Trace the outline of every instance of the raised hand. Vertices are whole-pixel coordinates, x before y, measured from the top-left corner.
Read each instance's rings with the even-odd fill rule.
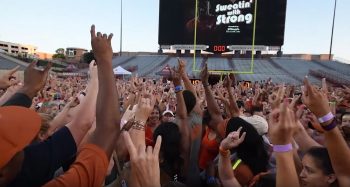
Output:
[[[92,60],[89,65],[89,71],[91,78],[91,80],[98,80],[98,73],[96,64],[95,60]]]
[[[159,153],[161,145],[161,140],[162,140],[160,136],[157,137],[156,143],[154,147],[148,146],[147,148],[143,145],[136,147],[132,141],[128,132],[124,131],[123,134],[125,143],[128,151],[130,155],[131,168],[132,176],[135,176],[139,184],[142,184],[143,187],[160,187],[160,176],[159,157]],[[136,179],[131,179],[134,180]]]
[[[24,83],[23,88],[21,92],[24,92],[28,97],[33,98],[37,93],[39,91],[45,87],[46,81],[48,77],[49,71],[52,65],[52,64],[50,61],[47,65],[44,69],[45,70],[39,70],[35,67],[37,63],[37,61],[34,61],[25,69],[24,74]]]
[[[178,58],[178,73],[179,71],[180,75],[182,75],[186,74],[186,69],[185,71],[186,65],[186,61],[185,61],[182,59]]]
[[[281,104],[280,103],[279,108],[275,108],[270,115],[269,120],[269,134],[271,138],[272,143],[275,145],[284,145],[288,144],[292,142],[294,132],[296,131],[298,127],[296,123],[296,118],[293,110],[290,109],[286,100]]]
[[[135,120],[142,124],[142,125],[146,125],[145,124],[153,109],[155,104],[155,100],[156,100],[154,97],[150,98],[143,98],[141,97],[139,101],[138,105],[136,109],[135,116]]]
[[[273,109],[277,108],[281,105],[280,104],[284,97],[285,91],[285,89],[284,84],[280,86],[276,94],[276,92],[275,92],[269,96],[269,103],[271,104],[272,108]]]
[[[12,76],[18,71],[19,67],[20,66],[18,66],[14,68],[5,73],[1,78],[0,76],[0,89],[6,89],[11,86],[20,82],[18,81],[20,80],[12,81],[10,79],[15,76]]]
[[[182,81],[181,74],[181,68],[180,66],[178,70],[174,69],[176,68],[171,69],[171,73],[170,76],[173,82],[174,86],[178,86],[181,85],[181,79]]]
[[[209,75],[207,63],[205,63],[204,67],[201,72],[200,75],[201,80],[203,84],[203,85],[207,85],[208,83]]]
[[[317,118],[322,117],[330,112],[331,110],[329,106],[329,103],[327,95],[327,87],[324,79],[323,81],[323,85],[321,90],[317,90],[314,86],[311,85],[307,78],[305,78],[304,81],[304,85],[305,85],[302,96],[303,102],[316,116]]]
[[[111,62],[112,56],[113,58],[113,53],[112,49],[111,42],[113,35],[114,34],[111,34],[107,36],[107,34],[103,34],[103,35],[99,32],[95,33],[95,26],[93,25],[92,24],[90,34],[91,32],[91,43],[93,52],[98,64],[109,62]]]
[[[246,132],[240,133],[242,129],[242,127],[241,127],[236,131],[234,131],[229,134],[228,135],[221,143],[220,146],[223,150],[229,150],[237,147],[244,141],[246,134]]]

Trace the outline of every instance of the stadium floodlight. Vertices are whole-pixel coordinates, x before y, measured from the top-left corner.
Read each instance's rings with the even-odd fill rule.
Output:
[[[329,60],[333,60],[331,59],[332,57],[332,52],[333,40],[334,28],[335,22],[336,10],[337,4],[337,0],[335,0],[334,9],[333,18],[332,29],[331,36],[330,49],[329,56]]]

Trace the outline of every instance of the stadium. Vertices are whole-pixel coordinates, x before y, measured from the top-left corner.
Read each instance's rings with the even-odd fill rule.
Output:
[[[309,76],[311,82],[319,85],[323,76],[333,85],[349,85],[350,65],[334,59],[332,54],[311,55],[305,54],[293,54],[283,55],[281,50],[284,42],[285,19],[287,2],[285,0],[272,4],[267,1],[261,0],[256,8],[251,2],[239,1],[232,4],[223,4],[219,1],[210,1],[210,4],[199,0],[198,17],[195,17],[194,4],[180,0],[175,2],[160,1],[159,18],[159,30],[158,37],[159,49],[158,53],[144,52],[120,52],[114,54],[113,63],[114,68],[120,67],[139,77],[157,79],[168,76],[167,71],[177,65],[179,56],[187,62],[186,72],[192,80],[198,80],[200,70],[206,62],[214,81],[218,81],[224,75],[230,73],[236,73],[237,80],[250,82],[271,80],[276,83],[301,84],[305,75]],[[20,65],[22,70],[31,60],[30,58],[19,58],[18,52],[10,53],[7,49],[0,46],[0,58],[0,69],[5,70]],[[70,61],[66,58],[53,60],[55,65],[53,71],[65,76],[74,75],[86,76],[88,71],[87,66],[69,68]],[[231,23],[229,19],[220,19],[223,17],[232,15],[238,18]],[[280,10],[269,14],[268,19],[264,15],[275,9]],[[252,17],[250,21],[244,20],[247,16]],[[173,12],[178,12],[183,9],[180,14]],[[196,25],[195,19],[199,20]],[[170,8],[174,10],[169,13]],[[243,19],[239,21],[239,17]]]
[[[131,10],[126,17],[127,37],[123,38],[123,0],[120,0],[120,36],[115,36],[107,30],[116,31],[115,22],[115,0],[84,3],[66,0],[60,1],[65,6],[57,6],[57,2],[42,0],[17,3],[6,3],[0,13],[15,15],[20,10],[20,16],[40,8],[39,15],[27,14],[25,21],[10,17],[0,23],[8,26],[0,30],[0,34],[15,35],[14,39],[27,41],[36,37],[51,47],[61,45],[54,54],[38,51],[40,47],[0,40],[0,186],[91,187],[269,187],[350,187],[350,63],[333,55],[343,54],[338,48],[332,52],[335,16],[337,4],[335,0],[330,49],[328,54],[287,53],[291,39],[301,48],[310,41],[305,33],[309,31],[313,36],[324,30],[300,23],[299,15],[293,15],[295,32],[291,35],[286,34],[287,20],[287,0],[159,0],[159,15],[154,16],[149,9],[154,8],[153,1],[146,0],[129,3]],[[318,8],[304,6],[310,2],[302,1],[294,4],[297,11],[303,6],[311,18],[313,11],[318,11],[316,17],[323,13],[318,7],[327,6],[325,2],[309,3]],[[128,44],[140,46],[151,42],[157,52],[136,52],[128,49],[123,51],[124,40]],[[151,17],[158,18],[158,32],[145,30],[156,27],[145,20]],[[135,28],[127,27],[136,22]],[[119,51],[114,50],[118,41]],[[319,43],[314,41],[313,48]],[[90,30],[84,28],[87,24]]]

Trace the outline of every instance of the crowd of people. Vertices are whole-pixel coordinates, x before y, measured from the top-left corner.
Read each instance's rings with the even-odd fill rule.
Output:
[[[350,88],[327,85],[326,80],[322,79],[322,85],[312,85],[305,76],[303,85],[293,85],[275,84],[270,80],[252,83],[248,88],[243,82],[236,81],[234,75],[227,75],[224,80],[212,86],[208,80],[210,75],[206,64],[200,74],[201,81],[193,85],[186,73],[186,62],[180,59],[177,67],[173,68],[167,81],[133,77],[128,80],[116,79],[112,69],[112,59],[113,55],[111,41],[113,36],[96,32],[94,24],[91,28],[91,43],[95,59],[89,64],[89,78],[78,77],[60,78],[50,73],[51,63],[44,67],[37,67],[35,60],[24,70],[24,80],[17,79],[15,73],[18,68],[11,70],[0,78],[0,186],[77,186],[165,187],[175,186],[234,187],[246,186],[253,187],[295,187],[299,186],[316,187],[350,187]]]

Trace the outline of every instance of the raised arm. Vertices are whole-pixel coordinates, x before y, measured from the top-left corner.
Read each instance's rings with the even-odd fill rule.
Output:
[[[234,93],[233,94],[232,82],[235,82],[235,78],[233,74],[231,74],[226,77],[224,81],[224,85],[226,88],[228,92],[229,98],[230,108],[230,112],[233,118],[234,117],[239,117],[240,113],[240,111],[237,104],[236,99],[236,97]]]
[[[332,166],[339,182],[340,186],[350,186],[350,150],[340,131],[336,126],[336,121],[333,116],[333,118],[324,117],[327,116],[331,116],[331,110],[328,103],[326,85],[323,85],[321,91],[319,91],[313,86],[309,82],[307,78],[304,79],[305,90],[303,90],[303,100],[306,106],[315,114],[318,119],[327,119],[320,125],[327,131],[324,133],[326,141],[326,146],[331,160]],[[325,84],[325,81],[322,83]]]
[[[185,89],[190,91],[195,95],[197,102],[193,110],[195,112],[199,114],[202,114],[202,111],[200,107],[200,103],[198,102],[198,98],[196,92],[196,90],[194,86],[189,79],[185,69],[186,67],[186,62],[184,60],[180,59],[178,59],[179,65],[179,73],[181,74],[183,82],[184,82],[185,88]]]
[[[179,121],[179,124],[178,124],[181,135],[181,149],[182,155],[184,159],[184,170],[187,171],[189,163],[190,149],[191,142],[190,133],[190,129],[187,120],[188,120],[187,111],[182,93],[183,89],[180,89],[180,90],[176,92],[177,108],[176,106],[176,114]],[[181,86],[182,87],[180,71],[172,70],[171,75],[174,86],[175,87]]]
[[[17,93],[10,98],[3,106],[8,106],[12,105],[21,106],[29,108],[31,106],[32,100],[38,92],[39,91],[45,86],[49,71],[52,65],[52,63],[48,63],[44,70],[39,70],[35,67],[37,63],[37,61],[33,61],[26,69],[24,72],[24,83],[23,87],[19,89]]]
[[[269,122],[269,132],[273,146],[274,152],[276,156],[277,169],[276,174],[277,174],[276,183],[276,187],[296,187],[300,186],[293,157],[292,140],[293,142],[293,134],[296,128],[296,121],[294,112],[288,108],[288,104],[286,100],[285,102],[278,107],[274,109],[270,115]]]
[[[205,92],[206,99],[207,103],[207,107],[212,119],[212,124],[216,124],[215,125],[214,127],[210,127],[217,130],[217,125],[221,122],[223,121],[222,115],[219,107],[214,97],[209,84],[208,82],[209,74],[207,64],[205,64],[205,66],[201,72],[200,77],[201,75],[201,79]]]
[[[88,142],[96,145],[104,150],[108,158],[110,158],[112,154],[116,141],[120,131],[119,122],[120,124],[119,104],[117,91],[115,88],[115,80],[112,68],[112,59],[113,53],[111,45],[112,34],[108,35],[108,39],[106,34],[103,35],[99,32],[95,35],[95,26],[91,26],[91,42],[94,55],[97,62],[98,76],[98,81],[99,87],[97,99],[96,112],[96,128]]]
[[[219,161],[218,168],[219,176],[223,186],[226,187],[239,187],[241,186],[238,181],[235,177],[233,171],[232,171],[230,155],[230,149],[232,149],[238,146],[243,142],[246,135],[245,131],[241,134],[240,132],[242,128],[241,126],[237,131],[232,132],[221,142],[220,147]]]
[[[72,120],[67,126],[71,133],[76,143],[77,147],[79,146],[82,140],[87,133],[91,127],[93,122],[95,119],[96,109],[96,105],[98,89],[98,82],[97,67],[94,63],[96,62],[92,61],[90,64],[90,68],[91,78],[90,82],[88,84],[87,91],[86,95],[82,101],[77,107],[79,107],[79,108],[76,114],[73,118]]]

